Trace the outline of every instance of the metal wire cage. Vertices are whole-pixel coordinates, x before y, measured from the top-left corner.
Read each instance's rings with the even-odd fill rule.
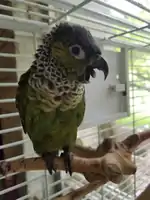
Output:
[[[150,120],[150,113],[148,110],[150,86],[149,80],[150,76],[150,35],[149,22],[150,4],[149,0],[86,0],[83,1],[79,0],[74,1],[68,0],[36,0],[32,1],[24,0],[4,0],[0,2],[0,100],[0,158],[12,160],[18,159],[24,157],[35,156],[31,143],[26,135],[22,134],[22,128],[20,124],[18,114],[15,108],[14,99],[17,82],[20,76],[30,65],[33,59],[33,55],[39,43],[42,33],[47,31],[56,23],[60,21],[68,21],[72,23],[78,23],[83,25],[90,30],[93,35],[100,40],[101,44],[107,45],[114,51],[120,51],[121,47],[126,50],[128,59],[127,63],[128,67],[129,91],[130,100],[129,104],[130,116],[114,121],[106,121],[105,124],[99,124],[95,127],[91,127],[87,129],[79,131],[78,136],[85,146],[97,146],[105,136],[114,137],[118,139],[122,139],[129,135],[147,128],[149,128]],[[46,170],[41,172],[13,173],[6,181],[5,177],[0,177],[0,199],[5,200],[13,199],[21,200],[30,199],[45,200],[52,199],[73,189],[84,185],[86,182],[82,175],[74,173],[72,178],[62,173],[58,173],[54,176],[49,176]],[[134,199],[142,192],[147,185],[150,175],[148,158],[149,156],[149,143],[144,143],[134,154],[134,159],[138,167],[136,175],[124,178],[124,181],[119,185],[110,183],[87,195],[85,199],[119,200]]]

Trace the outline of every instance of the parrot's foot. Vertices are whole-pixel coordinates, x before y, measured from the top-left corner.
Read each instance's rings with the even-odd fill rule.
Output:
[[[64,147],[63,150],[64,151],[61,155],[62,158],[63,156],[65,168],[66,174],[68,171],[71,177],[72,175],[71,160],[72,155],[71,157],[71,154],[73,154],[69,152],[69,147]]]
[[[54,167],[54,159],[56,158],[57,154],[57,152],[50,152],[52,153],[46,152],[48,153],[43,153],[42,157],[50,174],[52,175],[52,171],[56,172],[56,169]]]

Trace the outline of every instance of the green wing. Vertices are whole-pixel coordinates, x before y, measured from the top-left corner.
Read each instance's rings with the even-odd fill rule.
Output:
[[[79,127],[83,120],[85,112],[85,92],[82,99],[82,101],[77,105],[76,109],[75,107],[77,114],[76,112],[77,123],[77,127]]]
[[[23,128],[24,132],[26,133],[25,117],[26,113],[26,106],[28,102],[27,103],[28,99],[27,95],[28,87],[28,80],[30,73],[30,68],[26,73],[22,74],[18,83],[18,86],[16,96],[16,108],[17,108],[19,112],[20,118]]]
[[[71,149],[74,145],[76,140],[78,127],[81,123],[83,119],[85,110],[85,105],[84,96],[83,99],[76,107],[76,108],[68,110],[64,112],[60,111],[59,107],[54,110],[49,112],[45,112],[41,110],[39,106],[41,102],[31,101],[29,102],[27,107],[27,111],[26,111],[30,117],[26,118],[26,125],[28,134],[33,143],[34,148],[37,153],[40,154],[44,152],[49,152],[54,151],[60,149],[64,146],[70,146]]]

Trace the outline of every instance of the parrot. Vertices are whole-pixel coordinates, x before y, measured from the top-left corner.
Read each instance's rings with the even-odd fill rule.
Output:
[[[66,22],[61,22],[53,27],[48,32],[43,34],[42,41],[37,48],[31,66],[19,78],[15,99],[16,105],[24,133],[28,135],[33,145],[33,149],[37,155],[41,156],[49,173],[52,174],[56,171],[54,164],[54,160],[58,155],[61,150],[62,152],[60,157],[62,157],[64,164],[66,173],[72,175],[71,156],[71,151],[76,141],[78,128],[82,122],[84,117],[86,103],[85,100],[85,84],[90,83],[90,77],[96,78],[96,70],[102,70],[104,74],[104,80],[106,79],[109,73],[109,68],[107,62],[101,55],[102,53],[90,31],[83,26]]]

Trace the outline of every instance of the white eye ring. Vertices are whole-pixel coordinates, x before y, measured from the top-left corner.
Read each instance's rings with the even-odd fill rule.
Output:
[[[69,50],[72,56],[73,56],[77,59],[84,59],[85,57],[85,53],[83,49],[82,49],[80,45],[76,44],[77,45],[73,45],[69,47]]]

